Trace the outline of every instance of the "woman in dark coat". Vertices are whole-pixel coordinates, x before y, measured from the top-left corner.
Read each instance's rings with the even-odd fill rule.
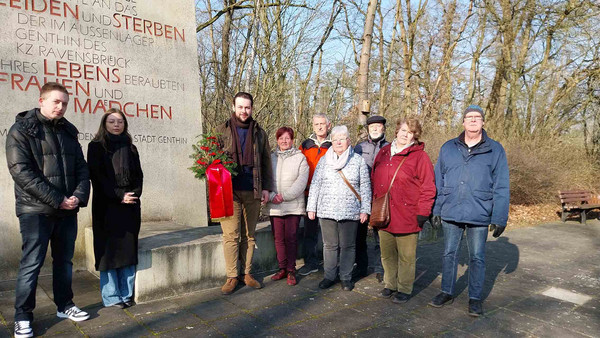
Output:
[[[137,260],[138,238],[141,222],[140,203],[139,198],[142,192],[143,175],[137,149],[132,143],[132,138],[128,131],[128,125],[125,115],[119,109],[110,109],[103,115],[99,129],[93,140],[89,143],[87,158],[93,188],[92,217],[94,240],[95,267],[100,273],[101,292],[104,305],[124,308],[133,305],[133,293]]]
[[[431,212],[436,192],[433,167],[431,160],[424,150],[424,143],[420,141],[421,126],[417,118],[409,117],[398,121],[396,127],[396,139],[381,149],[375,159],[372,174],[373,198],[384,196],[392,184],[389,197],[390,215],[390,224],[379,232],[382,264],[384,269],[384,279],[385,287],[381,293],[381,297],[388,298],[394,296],[391,300],[395,303],[404,303],[410,299],[413,289],[413,284],[415,277],[416,253],[418,235]],[[394,174],[398,172],[393,182]]]

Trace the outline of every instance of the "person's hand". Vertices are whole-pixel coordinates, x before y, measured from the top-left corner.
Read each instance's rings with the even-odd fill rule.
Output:
[[[283,202],[283,198],[281,194],[279,194],[275,195],[275,196],[271,202],[275,204],[279,204]]]
[[[316,217],[316,212],[313,212],[309,211],[308,213],[308,217],[310,220],[314,220]]]
[[[360,221],[361,223],[365,223],[368,219],[368,214],[364,213],[360,213]]]
[[[134,192],[126,192],[124,196],[122,202],[122,203],[127,204],[133,204],[137,203],[138,197],[136,197]]]
[[[424,224],[427,220],[429,217],[427,216],[417,215],[417,221],[419,228],[423,228]]]
[[[494,224],[490,224],[489,229],[490,232],[494,231],[493,232],[493,236],[494,238],[498,238],[504,231],[506,227],[507,226],[501,226]]]
[[[59,206],[59,209],[70,210],[71,210],[75,209],[78,203],[78,198],[77,200],[77,204],[74,204],[74,200],[72,199],[73,195],[71,198],[64,197],[63,200]]]
[[[71,201],[71,205],[73,206],[73,209],[77,208],[79,205],[79,197],[75,196],[71,196],[70,198],[69,196],[69,201]]]
[[[264,205],[269,202],[269,191],[267,190],[262,190],[261,206],[262,205]]]
[[[433,215],[431,219],[431,224],[433,229],[436,230],[440,229],[442,226],[442,220],[441,216],[437,216]]]

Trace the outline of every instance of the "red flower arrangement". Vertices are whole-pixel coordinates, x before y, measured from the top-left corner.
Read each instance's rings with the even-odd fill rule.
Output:
[[[203,134],[195,145],[192,145],[194,151],[190,156],[194,161],[193,165],[189,169],[195,173],[195,177],[199,179],[206,179],[206,168],[212,164],[222,164],[234,177],[237,173],[236,170],[237,165],[221,148],[219,142],[217,142],[217,137],[211,134]]]

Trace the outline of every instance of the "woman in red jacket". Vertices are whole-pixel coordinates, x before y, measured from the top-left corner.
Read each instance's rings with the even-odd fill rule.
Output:
[[[391,184],[390,197],[390,222],[388,227],[379,232],[385,288],[381,292],[381,297],[388,298],[394,296],[391,300],[395,303],[403,303],[409,300],[412,292],[415,275],[416,251],[418,235],[430,214],[436,193],[434,178],[434,172],[431,160],[424,150],[424,143],[419,141],[422,130],[420,123],[416,118],[410,117],[398,121],[396,125],[396,139],[388,145],[382,148],[374,161],[372,177],[373,198],[384,196]],[[393,175],[399,167],[394,183],[392,181]]]

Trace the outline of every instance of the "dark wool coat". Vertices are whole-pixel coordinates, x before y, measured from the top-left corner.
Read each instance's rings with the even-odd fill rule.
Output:
[[[383,195],[387,192],[394,174],[402,159],[406,158],[396,177],[390,192],[390,225],[383,230],[393,234],[400,234],[413,233],[421,231],[417,221],[417,215],[426,216],[430,215],[436,194],[433,165],[428,155],[424,150],[424,143],[413,145],[390,158],[391,144],[384,146],[379,152],[374,162],[372,175],[373,199]]]
[[[17,216],[24,214],[41,214],[59,216],[59,217],[76,214],[79,209],[65,210],[59,208],[65,197],[76,196],[80,200],[79,207],[86,207],[89,197],[90,186],[88,169],[79,143],[77,138],[78,132],[74,125],[63,118],[57,121],[49,120],[42,115],[39,108],[17,114],[15,122],[8,133],[6,141],[6,157],[9,171],[15,183],[16,211]]]
[[[100,142],[93,141],[89,143],[87,157],[93,189],[92,208],[92,221],[94,241],[95,267],[99,272],[137,264],[138,238],[141,223],[140,200],[135,204],[121,204],[125,192],[134,192],[136,196],[140,197],[142,193],[143,175],[139,172],[139,179],[133,182],[131,186],[124,188],[117,187],[112,161],[112,154],[105,149]],[[139,163],[139,155],[136,148],[132,144],[133,150],[133,159]]]

